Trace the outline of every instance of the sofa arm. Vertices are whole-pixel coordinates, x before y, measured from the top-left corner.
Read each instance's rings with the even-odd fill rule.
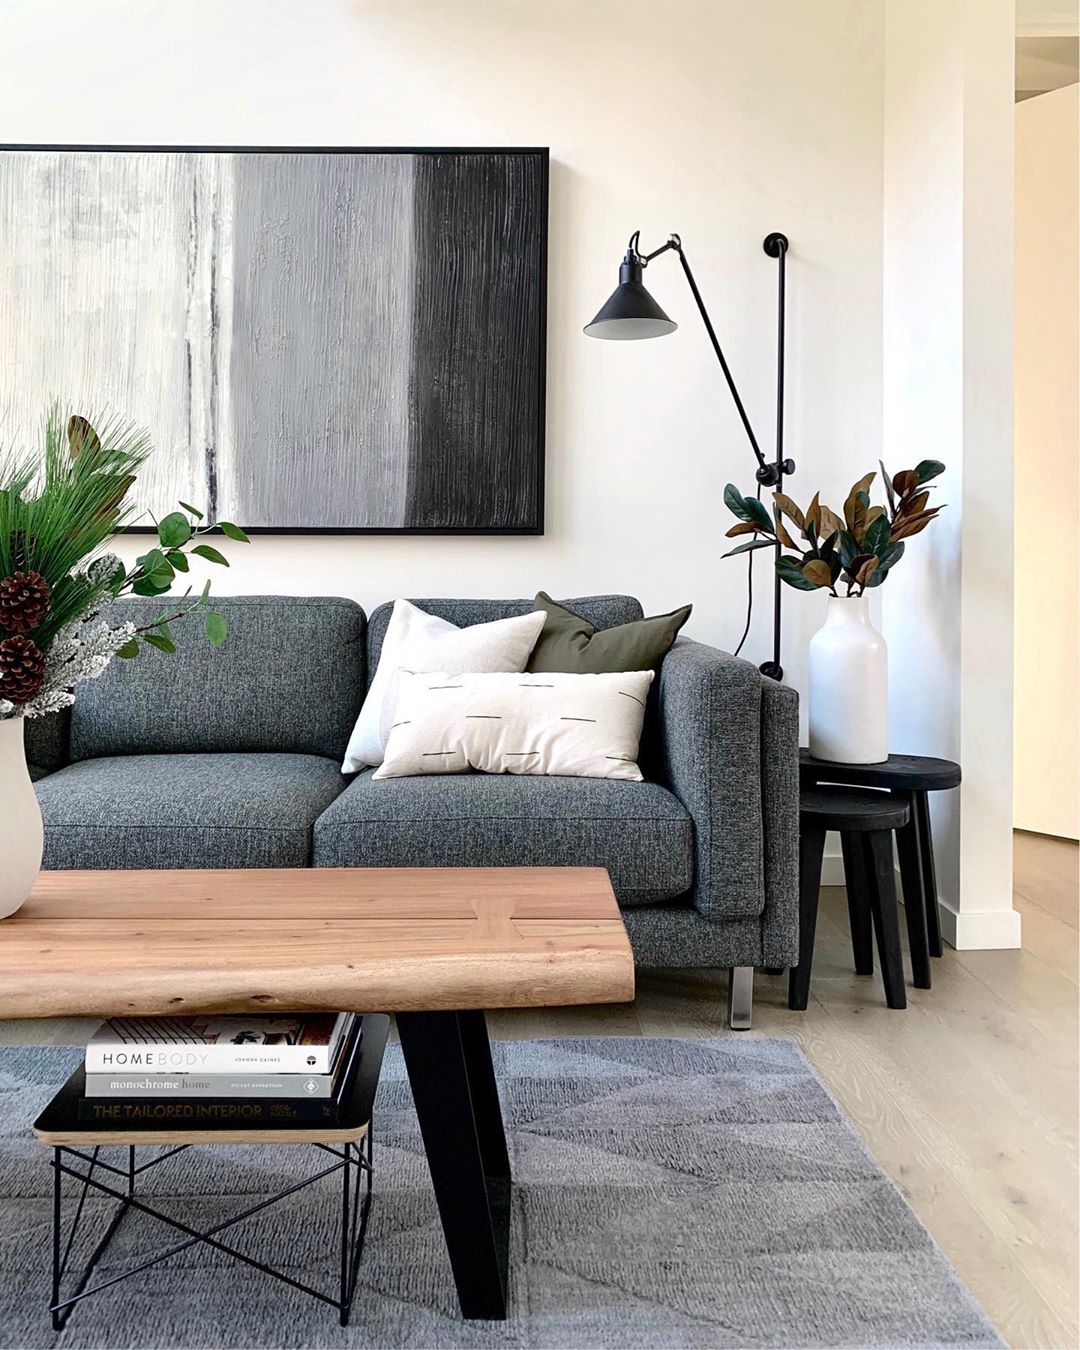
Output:
[[[667,655],[660,671],[659,700],[664,771],[667,784],[693,817],[695,840],[695,882],[691,900],[703,915],[715,921],[762,918],[764,927],[771,927],[776,906],[782,915],[790,908],[792,918],[782,920],[785,931],[794,924],[798,838],[798,740],[797,699],[795,692],[763,677],[752,664],[697,642],[681,638]],[[780,945],[787,949],[791,934]]]

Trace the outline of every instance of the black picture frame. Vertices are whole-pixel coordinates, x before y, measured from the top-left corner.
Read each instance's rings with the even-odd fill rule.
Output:
[[[244,526],[249,534],[295,536],[443,536],[447,537],[540,536],[545,534],[547,349],[548,276],[550,179],[550,148],[537,146],[335,146],[275,145],[269,146],[112,143],[27,142],[23,143],[0,143],[0,153],[16,152],[171,153],[180,154],[407,155],[422,156],[471,155],[509,155],[537,157],[541,168],[540,214],[539,301],[537,317],[538,369],[535,482],[536,519],[533,525],[517,527],[369,526]],[[131,525],[125,533],[156,534],[155,526]]]

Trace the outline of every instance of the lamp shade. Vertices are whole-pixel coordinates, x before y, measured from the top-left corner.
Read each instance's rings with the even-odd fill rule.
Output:
[[[642,283],[642,265],[629,253],[620,267],[619,285],[595,317],[584,329],[584,333],[591,337],[615,340],[633,340],[663,336],[676,330],[677,324],[668,317]]]

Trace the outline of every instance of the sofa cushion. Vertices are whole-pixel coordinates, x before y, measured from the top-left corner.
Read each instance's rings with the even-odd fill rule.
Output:
[[[625,905],[648,904],[685,893],[692,884],[692,823],[686,811],[671,793],[656,783],[558,777],[517,777],[475,774],[373,781],[370,770],[357,778],[317,820],[314,835],[314,859],[317,866],[425,867],[442,866],[602,866],[608,869],[618,899]]]
[[[529,614],[536,610],[532,599],[499,600],[434,598],[412,600],[413,604],[427,612],[461,627]],[[643,611],[639,601],[628,595],[602,595],[569,600],[564,603],[599,630],[642,619]],[[370,676],[377,668],[383,640],[393,609],[393,602],[379,605],[370,616],[367,627],[367,668]]]
[[[340,597],[214,597],[212,605],[229,619],[229,638],[221,649],[211,647],[200,630],[197,614],[175,626],[178,651],[170,655],[147,649],[135,660],[115,660],[98,680],[80,685],[72,715],[70,749],[72,761],[112,755],[211,752],[295,752],[341,759],[366,689],[364,662],[365,613],[358,605]],[[111,620],[149,623],[171,602],[165,597],[152,600],[123,600],[109,611]]]
[[[85,869],[309,867],[313,822],[345,787],[338,764],[322,757],[284,753],[266,754],[143,755],[83,760],[60,770],[35,784],[45,825],[45,867]]]

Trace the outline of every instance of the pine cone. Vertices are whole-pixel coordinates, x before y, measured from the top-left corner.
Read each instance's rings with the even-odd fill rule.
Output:
[[[26,704],[38,693],[44,683],[46,657],[33,641],[23,636],[15,636],[0,642],[0,697],[16,705]]]
[[[51,589],[48,582],[38,573],[17,571],[13,575],[0,580],[0,628],[14,634],[24,634],[37,627],[48,613],[51,597]]]

